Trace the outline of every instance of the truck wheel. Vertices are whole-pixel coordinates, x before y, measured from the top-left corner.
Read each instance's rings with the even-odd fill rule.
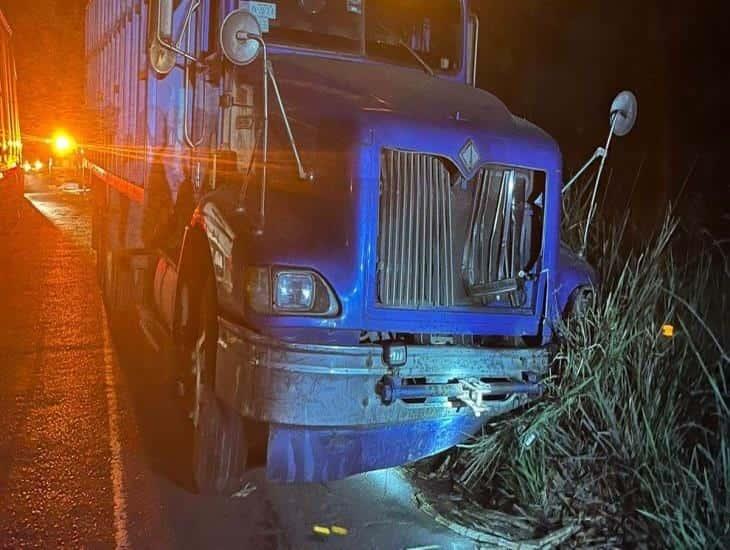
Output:
[[[133,332],[135,325],[135,285],[129,259],[116,253],[107,251],[109,250],[102,242],[97,254],[97,274],[110,328],[115,337],[129,336]]]
[[[193,477],[199,493],[229,495],[240,489],[247,459],[248,449],[243,420],[240,414],[230,409],[217,398],[214,388],[215,354],[217,339],[217,322],[215,308],[215,292],[212,279],[209,279],[204,286],[202,302],[200,308],[199,334],[191,353],[194,388],[192,417],[194,429],[193,440]]]

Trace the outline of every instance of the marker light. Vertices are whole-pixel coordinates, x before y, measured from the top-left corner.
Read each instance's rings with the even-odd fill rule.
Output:
[[[383,360],[389,367],[398,367],[406,365],[407,361],[407,347],[405,343],[397,341],[388,341],[383,343]]]

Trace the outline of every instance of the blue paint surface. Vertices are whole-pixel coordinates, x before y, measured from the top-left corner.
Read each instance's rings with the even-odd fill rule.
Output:
[[[467,439],[484,422],[471,416],[461,416],[456,418],[358,430],[343,428],[317,429],[300,426],[273,425],[270,429],[267,468],[267,477],[273,481],[286,482],[322,482],[339,479],[363,472],[391,467],[415,461],[447,449]]]

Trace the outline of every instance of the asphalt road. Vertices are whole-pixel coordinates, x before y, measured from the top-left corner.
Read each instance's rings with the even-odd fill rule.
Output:
[[[261,467],[248,472],[250,495],[238,498],[203,497],[190,490],[189,429],[181,419],[171,388],[165,383],[165,367],[137,335],[111,336],[95,277],[94,254],[89,247],[90,229],[88,196],[81,192],[50,187],[37,178],[28,180],[21,221],[11,232],[0,235],[0,499],[0,547],[175,548],[395,548],[473,548],[473,544],[434,523],[412,504],[413,489],[398,469],[381,471],[334,483],[311,485],[279,485],[266,482]],[[345,536],[318,537],[312,533],[313,525],[337,525],[348,529]]]

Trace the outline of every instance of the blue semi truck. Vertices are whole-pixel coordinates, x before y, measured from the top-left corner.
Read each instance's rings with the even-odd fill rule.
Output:
[[[160,354],[173,358],[174,377],[194,426],[193,475],[201,492],[236,491],[249,454],[262,445],[270,480],[323,482],[421,459],[465,441],[491,417],[516,409],[539,395],[555,337],[555,322],[569,310],[572,298],[595,283],[592,269],[560,242],[562,163],[558,145],[542,129],[511,114],[499,99],[475,86],[479,24],[467,0],[272,0],[268,2],[228,0],[90,0],[87,7],[88,108],[98,131],[96,143],[86,146],[85,166],[92,179],[94,202],[93,236],[102,288],[112,324],[135,318]]]

